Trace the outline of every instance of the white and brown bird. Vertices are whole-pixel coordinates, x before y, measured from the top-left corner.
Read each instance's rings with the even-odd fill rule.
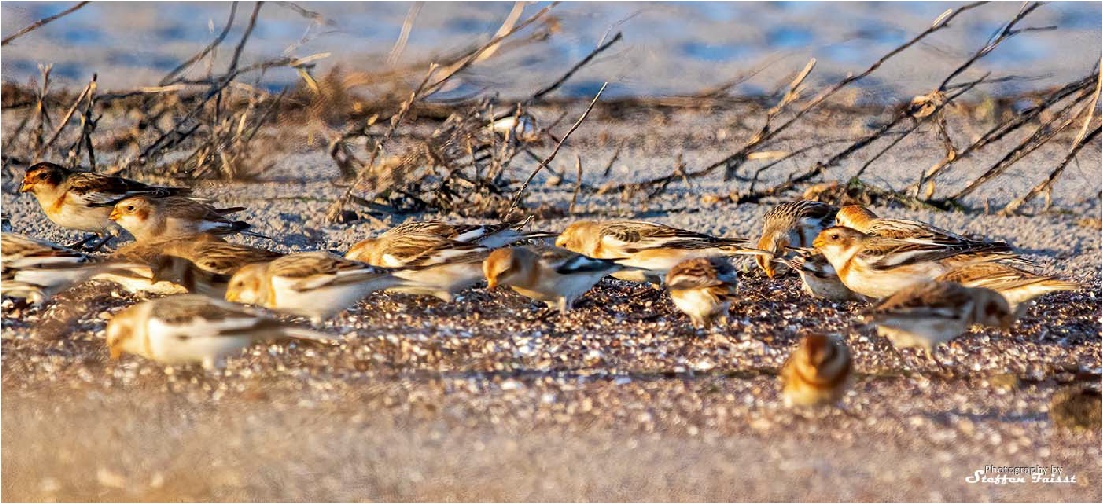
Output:
[[[112,358],[119,358],[123,351],[166,364],[187,364],[200,363],[206,369],[223,368],[226,357],[240,354],[242,350],[258,341],[284,339],[299,339],[331,343],[338,338],[319,332],[289,326],[275,319],[243,306],[199,295],[184,294],[146,301],[120,311],[109,321],[106,331],[106,341]]]
[[[874,212],[860,205],[851,205],[840,208],[836,216],[837,225],[857,230],[869,236],[950,246],[982,246],[994,252],[1010,252],[1011,248],[1007,243],[998,241],[975,240],[941,228],[917,220],[879,218]]]
[[[838,208],[829,204],[808,200],[796,200],[777,205],[766,213],[763,218],[762,234],[757,245],[758,249],[772,253],[776,257],[786,257],[791,255],[789,248],[809,248],[820,232],[833,225]],[[757,263],[771,279],[775,276],[777,263],[772,257],[759,255],[754,258]]]
[[[994,290],[1004,296],[1017,319],[1023,315],[1033,299],[1052,292],[1080,290],[1083,286],[1074,282],[1062,280],[1050,276],[1038,275],[1003,263],[980,263],[966,265],[948,272],[936,278],[937,281],[954,282],[969,287],[982,287]]]
[[[99,275],[95,278],[114,282],[132,293],[143,295],[171,295],[189,293],[189,288],[179,282],[182,278],[175,278],[166,271],[165,258],[167,251],[197,247],[204,243],[226,243],[221,237],[205,233],[187,236],[186,239],[172,238],[153,241],[137,241],[124,244],[108,257],[112,260],[141,266],[129,268],[128,273],[110,272]]]
[[[490,254],[490,248],[473,243],[462,242],[436,235],[409,232],[380,237],[367,246],[355,247],[346,254],[345,258],[384,268],[402,268],[394,271],[394,275],[418,284],[392,288],[387,291],[418,295],[432,295],[449,303],[456,294],[476,285],[484,280],[482,264]]]
[[[824,255],[834,268],[840,279],[849,289],[861,295],[878,299],[887,297],[902,289],[932,280],[954,268],[974,263],[993,262],[1016,257],[998,245],[981,242],[946,245],[935,243],[872,237],[847,227],[836,226],[823,231],[813,243],[816,250]]]
[[[983,325],[1008,329],[1015,318],[1006,299],[996,291],[981,287],[968,287],[952,282],[936,282],[932,281],[911,286],[903,289],[870,308],[863,317],[866,321],[876,325],[879,335],[888,338],[896,348],[916,347],[922,349],[930,359],[936,345],[958,337],[974,325]]]
[[[282,257],[284,254],[260,248],[217,240],[172,240],[167,243],[156,257],[150,259],[155,281],[168,281],[182,286],[190,292],[220,299],[224,298],[233,274],[242,267],[249,264],[268,262]]]
[[[366,263],[368,258],[373,258],[382,267],[385,260],[381,251],[393,246],[390,242],[396,238],[415,235],[428,235],[481,246],[492,249],[510,245],[525,240],[536,240],[556,237],[555,233],[522,229],[528,222],[527,220],[514,223],[492,224],[451,224],[438,220],[425,220],[423,221],[409,221],[387,230],[376,237],[363,240],[351,247],[348,254],[363,257]]]
[[[244,210],[244,207],[218,208],[186,197],[174,196],[159,198],[153,198],[146,196],[132,196],[118,202],[108,217],[127,230],[140,242],[161,241],[174,238],[182,238],[204,233],[221,236],[242,232],[252,227],[247,223],[231,219],[225,216]]]
[[[518,293],[536,301],[545,303],[549,309],[558,308],[560,314],[565,314],[575,301],[588,291],[604,277],[627,268],[614,260],[593,258],[558,247],[542,246],[527,246],[497,249],[492,251],[482,266],[490,289],[500,285],[508,286]]]
[[[152,197],[163,197],[190,194],[189,188],[152,186],[124,178],[72,170],[53,163],[41,162],[30,167],[23,178],[20,191],[32,193],[48,218],[57,225],[65,228],[95,233],[104,237],[118,233],[118,228],[110,218],[114,204],[130,196],[145,195]],[[106,242],[106,237],[100,244]]]
[[[772,256],[772,254],[748,247],[744,239],[721,238],[669,226],[641,221],[598,221],[584,220],[571,223],[556,239],[556,246],[594,258],[617,260],[618,263],[636,269],[617,273],[614,277],[626,280],[659,284],[671,268],[686,260],[701,257],[712,257],[742,255],[761,255]]]
[[[780,375],[783,401],[788,406],[808,406],[837,404],[843,397],[851,379],[853,367],[851,353],[845,341],[839,336],[814,333],[804,337],[789,356],[783,366]]]
[[[251,304],[308,317],[316,324],[354,305],[372,292],[389,288],[416,284],[393,275],[390,271],[377,268],[361,262],[348,260],[327,252],[306,252],[287,255],[269,262],[248,264],[238,269],[231,279],[225,295],[226,300],[247,304]]]
[[[823,254],[817,253],[801,253],[790,259],[782,259],[786,265],[798,273],[802,281],[802,290],[814,297],[826,299],[833,301],[863,301],[868,299],[854,292],[847,287],[838,276],[833,267]]]
[[[423,266],[446,263],[453,259],[466,257],[473,252],[490,250],[488,247],[468,242],[462,242],[435,234],[410,232],[391,235],[385,234],[376,239],[362,241],[350,249],[345,258],[384,268],[400,268],[417,265]]]
[[[737,298],[738,278],[735,270],[728,259],[720,257],[690,259],[679,264],[669,271],[665,280],[665,284],[676,307],[688,316],[696,328],[710,328],[715,318],[726,322],[732,302]]]
[[[3,295],[16,298],[23,298],[36,305],[44,302],[59,292],[81,282],[102,276],[108,278],[118,275],[133,275],[132,268],[141,268],[141,265],[90,256],[78,251],[46,241],[34,239],[13,233],[4,233],[0,239],[2,280],[0,286]]]

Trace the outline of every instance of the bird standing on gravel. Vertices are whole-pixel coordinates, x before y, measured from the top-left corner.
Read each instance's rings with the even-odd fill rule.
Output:
[[[44,212],[50,220],[61,227],[95,233],[103,238],[95,247],[101,247],[119,230],[109,217],[116,202],[134,195],[146,195],[152,197],[162,197],[190,194],[190,188],[152,186],[124,178],[71,170],[52,163],[42,162],[31,166],[26,173],[20,188],[20,192],[32,192]],[[73,247],[85,244],[93,237],[88,237]]]
[[[965,246],[984,245],[994,251],[1005,252],[1010,252],[1011,248],[1004,242],[994,242],[968,239],[956,233],[916,220],[878,218],[875,213],[864,207],[857,205],[849,205],[841,208],[836,217],[836,225],[854,229],[870,236],[927,243],[935,243],[943,245],[960,245]]]
[[[737,294],[738,278],[735,270],[729,261],[724,257],[690,259],[679,264],[669,271],[665,280],[666,286],[676,307],[691,318],[695,328],[709,328],[713,321],[718,318],[726,322],[732,302]]]
[[[846,287],[861,295],[874,298],[885,298],[904,288],[929,281],[957,267],[973,263],[992,262],[1016,257],[999,245],[978,242],[950,245],[872,237],[850,228],[837,226],[822,231],[813,244],[816,250],[823,254],[831,264]]]
[[[232,276],[225,295],[225,300],[256,305],[309,317],[315,325],[352,306],[372,292],[415,283],[396,277],[390,272],[360,262],[347,260],[327,252],[307,252],[287,255],[269,262],[248,264],[242,267]]]
[[[107,279],[119,275],[132,275],[131,269],[142,267],[137,264],[127,264],[93,257],[72,249],[45,241],[33,239],[13,233],[3,233],[0,239],[2,274],[0,288],[5,296],[28,299],[33,304],[41,304],[59,292],[86,280],[102,275]]]
[[[284,254],[255,247],[216,240],[169,240],[151,262],[155,280],[172,282],[182,286],[190,292],[220,299],[224,298],[232,275],[242,267],[249,264],[268,262],[282,257]]]
[[[490,253],[490,248],[472,243],[462,242],[432,234],[419,234],[410,232],[383,236],[366,244],[362,242],[347,253],[345,258],[379,267],[403,269],[394,271],[395,276],[415,282],[417,286],[392,287],[389,291],[418,295],[432,295],[450,303],[454,295],[479,283],[484,279],[482,264]]]
[[[574,302],[606,276],[627,268],[615,260],[593,258],[558,247],[538,246],[500,248],[490,253],[482,267],[490,290],[500,284],[509,286],[515,291],[536,301],[544,302],[549,309],[557,308],[563,316]]]
[[[779,204],[764,215],[762,233],[757,248],[772,253],[776,257],[786,257],[790,247],[808,248],[822,230],[831,227],[838,211],[837,207],[824,203],[808,200],[798,200]],[[772,257],[759,255],[754,258],[757,263],[771,279],[776,275],[775,262]]]
[[[174,196],[162,198],[153,198],[142,195],[125,198],[116,204],[108,217],[130,232],[138,242],[158,241],[174,238],[181,238],[204,233],[222,236],[244,231],[251,227],[248,223],[227,218],[226,215],[242,211],[245,207],[235,207],[219,209],[207,204],[184,197]]]
[[[573,222],[557,238],[556,245],[586,256],[603,259],[615,259],[620,264],[633,267],[635,271],[622,272],[613,276],[625,280],[660,284],[664,276],[676,265],[688,259],[746,254],[759,255],[773,255],[746,246],[746,240],[714,237],[710,235],[642,221],[584,221]]]
[[[200,363],[207,370],[223,368],[225,357],[238,353],[256,341],[288,338],[332,342],[337,338],[330,335],[301,328],[290,327],[275,319],[260,314],[243,306],[203,296],[189,294],[156,299],[134,305],[118,313],[109,321],[106,331],[106,341],[112,358],[118,358],[123,351],[168,364],[183,364]]]
[[[370,241],[363,241],[353,246],[345,256],[346,259],[358,261],[384,268],[399,268],[415,265],[441,264],[455,258],[462,258],[476,251],[485,251],[490,249],[474,243],[462,242],[434,234],[422,233],[401,233],[389,236],[383,235]]]
[[[848,344],[839,336],[814,333],[804,337],[783,365],[780,375],[783,401],[788,406],[808,406],[834,404],[841,400],[849,383],[852,373],[852,359]]]
[[[527,221],[508,224],[488,224],[484,225],[468,224],[449,224],[439,220],[427,220],[423,221],[409,221],[385,231],[375,238],[367,239],[357,243],[350,249],[349,254],[355,253],[363,257],[377,257],[382,255],[377,251],[391,246],[388,242],[392,239],[412,235],[429,235],[465,243],[475,244],[491,249],[507,246],[523,240],[553,238],[557,234],[543,231],[524,231],[519,228],[527,223]]]
[[[1032,273],[1002,263],[981,263],[963,266],[940,276],[935,280],[958,283],[967,287],[984,287],[1000,293],[1007,301],[1017,319],[1023,315],[1033,299],[1052,292],[1077,290],[1084,287],[1077,283]]]
[[[872,307],[863,317],[866,321],[875,324],[880,335],[887,338],[898,348],[915,347],[923,349],[930,360],[936,345],[957,337],[976,324],[1007,329],[1015,318],[1006,299],[996,291],[981,287],[968,287],[952,282],[928,282],[903,289]]]

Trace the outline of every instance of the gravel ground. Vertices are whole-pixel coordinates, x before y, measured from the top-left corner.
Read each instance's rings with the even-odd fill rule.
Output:
[[[71,290],[43,309],[3,315],[3,499],[10,500],[602,500],[608,501],[801,500],[1100,501],[1100,429],[1071,430],[1058,426],[1049,406],[1056,393],[1100,378],[1100,230],[1079,220],[1100,215],[1097,148],[1054,196],[1069,211],[1013,218],[877,208],[883,215],[919,218],[947,228],[1009,241],[1044,272],[1084,282],[1085,290],[1045,297],[1010,331],[979,330],[940,349],[941,369],[908,351],[898,354],[853,317],[862,304],[819,302],[802,294],[794,277],[771,280],[748,268],[730,328],[698,333],[659,290],[612,280],[605,280],[565,318],[537,319],[537,308],[513,292],[474,289],[453,303],[378,293],[327,324],[328,330],[354,334],[339,347],[280,345],[254,347],[216,375],[189,368],[168,368],[132,357],[109,361],[101,332],[110,314],[140,299],[94,282]],[[202,184],[196,191],[222,203],[249,206],[248,220],[279,243],[251,242],[286,250],[343,249],[381,227],[367,223],[327,226],[323,210],[340,191],[325,180],[336,171],[322,154],[305,153],[289,157],[256,184]],[[657,125],[636,118],[631,134],[623,122],[586,123],[576,144],[602,167],[620,140],[628,143],[613,176],[642,178],[668,172],[671,157],[681,150],[692,167],[727,154],[714,137],[733,117],[718,113],[708,117],[676,115]],[[776,371],[802,334],[814,330],[843,333],[854,351],[858,378],[838,410],[788,410],[779,403]],[[701,195],[725,191],[722,182],[705,180],[641,208],[619,206],[616,197],[586,197],[579,202],[584,212],[616,212],[721,235],[753,235],[767,206],[702,203]],[[3,212],[17,232],[66,242],[76,237],[47,223],[31,197],[11,193],[16,181],[4,174]],[[1061,467],[1076,483],[972,484],[965,479],[988,465]],[[933,154],[913,144],[873,174],[887,184],[901,183]],[[530,201],[564,205],[572,190],[539,177]],[[982,198],[997,198],[1031,182],[1013,178]],[[539,221],[540,228],[560,229],[567,219]],[[1026,163],[1025,174],[1051,165]],[[1039,160],[1061,155],[1041,149]]]

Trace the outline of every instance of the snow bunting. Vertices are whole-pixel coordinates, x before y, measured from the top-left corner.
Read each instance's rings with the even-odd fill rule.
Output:
[[[220,237],[205,233],[188,236],[185,241],[178,238],[170,238],[163,240],[126,243],[110,255],[110,259],[141,265],[141,267],[131,268],[129,274],[100,275],[96,278],[115,282],[132,293],[143,294],[170,295],[187,293],[188,289],[183,285],[171,280],[172,276],[166,272],[159,277],[156,270],[165,268],[160,265],[167,250],[179,247],[197,246],[201,243],[211,242],[226,243]]]
[[[837,225],[857,230],[870,236],[944,245],[962,245],[966,246],[983,245],[992,251],[1001,252],[1010,252],[1011,248],[1005,242],[978,240],[967,238],[955,233],[920,221],[901,219],[891,219],[879,218],[870,210],[859,205],[849,205],[840,209],[836,217]]]
[[[108,217],[131,233],[137,241],[158,241],[176,237],[184,237],[204,233],[216,235],[227,235],[243,231],[252,226],[244,222],[228,219],[226,215],[245,210],[244,206],[218,209],[207,204],[184,197],[175,196],[162,198],[153,198],[146,196],[134,196],[119,201]]]
[[[690,259],[679,264],[669,271],[665,280],[666,286],[676,307],[689,316],[696,328],[709,328],[716,317],[726,321],[731,305],[737,292],[738,280],[735,269],[725,257]]]
[[[472,243],[461,242],[434,234],[422,233],[402,233],[389,236],[385,234],[369,243],[365,240],[352,247],[344,258],[367,263],[374,266],[385,268],[399,268],[416,265],[424,266],[445,263],[454,258],[461,258],[468,255],[473,251],[488,250],[488,248]]]
[[[168,364],[200,363],[208,370],[223,367],[225,358],[237,354],[255,341],[288,338],[330,342],[336,340],[334,336],[304,329],[287,326],[279,321],[242,306],[199,295],[181,295],[161,298],[140,303],[117,313],[109,322],[106,329],[106,341],[112,358],[118,358],[123,351]]]
[[[151,186],[124,178],[71,170],[53,163],[41,162],[30,167],[23,178],[20,191],[32,193],[49,219],[61,227],[95,233],[102,236],[115,233],[119,230],[109,218],[115,203],[129,196],[144,195],[159,197],[190,194],[189,188]]]
[[[370,254],[376,240],[408,235],[431,235],[460,242],[477,244],[492,249],[511,245],[523,240],[533,240],[556,237],[555,233],[543,231],[525,231],[520,229],[530,221],[526,220],[505,224],[449,224],[439,220],[426,220],[424,221],[409,221],[387,230],[374,239],[365,240],[353,246],[350,251],[365,248],[361,253]]]
[[[865,314],[864,319],[876,325],[879,334],[889,339],[897,348],[914,347],[922,348],[929,358],[937,344],[948,341],[964,333],[970,326],[977,324],[1006,328],[1010,326],[1014,318],[1007,300],[998,292],[982,287],[968,287],[952,282],[935,282],[931,281],[911,286],[903,289],[875,305]]]
[[[1016,257],[999,245],[982,242],[960,243],[953,245],[872,237],[850,228],[838,226],[822,231],[813,244],[816,250],[822,253],[831,264],[842,282],[851,290],[864,296],[875,298],[883,298],[912,285],[932,280],[956,267],[971,263],[990,262]]]
[[[223,299],[232,276],[238,269],[248,264],[266,262],[281,258],[284,254],[259,248],[216,240],[195,241],[196,240],[173,240],[165,245],[159,256],[151,262],[155,281],[168,281],[181,285],[190,292]]]
[[[1033,299],[1051,292],[1077,290],[1082,288],[1081,284],[1032,273],[1002,263],[979,263],[964,266],[948,272],[938,277],[937,281],[955,282],[968,287],[982,287],[994,290],[1004,296],[1017,319],[1023,315]]]
[[[363,241],[346,254],[345,258],[367,263],[374,266],[388,268],[404,268],[393,272],[396,276],[415,282],[418,286],[405,286],[392,288],[387,291],[419,295],[433,295],[447,302],[451,301],[454,295],[479,283],[484,279],[482,264],[491,252],[489,248],[472,243],[461,242],[433,234],[421,234],[409,232],[387,236],[386,233],[366,246]]]
[[[798,273],[802,280],[802,290],[815,297],[836,301],[859,301],[867,299],[850,290],[840,279],[832,266],[823,254],[817,253],[802,253],[791,259],[784,260],[786,265]]]
[[[6,296],[27,299],[37,306],[64,289],[100,274],[114,273],[127,274],[129,267],[138,265],[118,264],[105,259],[92,257],[78,251],[45,241],[35,239],[12,233],[3,233],[0,238],[2,279],[0,290]]]
[[[414,283],[394,276],[389,272],[360,262],[347,260],[327,252],[307,252],[287,255],[269,262],[248,264],[240,268],[231,278],[225,296],[228,301],[257,305],[309,317],[316,324],[352,306],[372,292]]]
[[[406,264],[406,257],[417,258],[416,250],[405,250],[409,239],[436,237],[462,243],[468,243],[491,249],[510,245],[526,239],[539,239],[555,237],[554,233],[539,231],[521,231],[514,225],[453,225],[436,220],[406,222],[384,232],[377,237],[363,240],[354,245],[345,256],[350,259],[358,260],[382,267],[399,267]],[[396,256],[396,251],[404,254]]]
[[[758,249],[773,253],[775,257],[788,255],[788,247],[808,248],[822,230],[832,226],[838,208],[832,205],[809,200],[797,200],[783,203],[768,211],[763,218],[762,234],[757,246]],[[755,260],[767,275],[772,279],[776,274],[775,263],[770,256],[755,256]]]
[[[746,240],[722,238],[663,225],[640,221],[577,221],[568,226],[556,239],[556,245],[593,258],[616,259],[619,264],[636,268],[636,270],[618,272],[614,277],[626,280],[659,284],[668,271],[679,263],[692,258],[724,256],[743,254],[772,255],[746,246]]]
[[[614,260],[593,258],[558,247],[540,246],[527,246],[497,249],[491,252],[483,264],[483,268],[490,290],[500,284],[509,286],[515,291],[534,300],[544,302],[549,309],[558,308],[561,314],[565,314],[575,301],[607,275],[626,268]]]
[[[783,365],[780,375],[783,401],[788,406],[801,406],[835,404],[842,398],[849,383],[852,373],[852,362],[851,353],[845,341],[839,336],[814,333],[804,337]]]

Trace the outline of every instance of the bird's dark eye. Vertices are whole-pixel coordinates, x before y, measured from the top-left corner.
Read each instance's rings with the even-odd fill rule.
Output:
[[[128,205],[126,208],[127,211],[134,211],[135,207],[132,205]]]
[[[830,234],[830,238],[834,239],[838,239],[839,237],[840,236],[836,233],[835,233],[831,235]]]

